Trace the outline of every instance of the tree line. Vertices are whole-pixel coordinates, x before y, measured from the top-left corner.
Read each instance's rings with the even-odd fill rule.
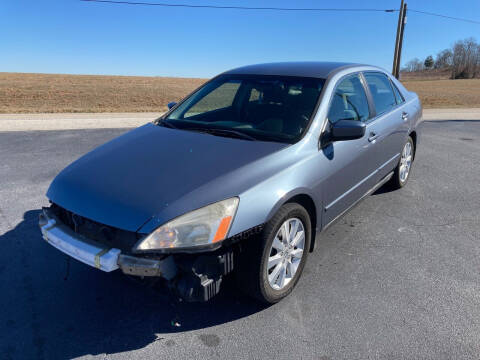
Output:
[[[451,48],[442,50],[437,54],[435,59],[431,55],[422,60],[415,58],[406,63],[402,70],[406,72],[414,72],[433,69],[450,70],[452,79],[466,79],[480,77],[480,44],[473,38],[469,38],[455,42]]]

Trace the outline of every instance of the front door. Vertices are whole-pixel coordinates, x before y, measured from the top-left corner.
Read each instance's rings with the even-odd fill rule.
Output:
[[[322,160],[323,173],[329,175],[322,180],[323,201],[323,210],[322,223],[324,227],[346,210],[375,185],[375,177],[377,166],[377,162],[375,158],[375,150],[376,140],[372,138],[373,128],[368,124],[371,114],[363,80],[359,74],[353,74],[339,80],[331,100],[328,115],[329,124],[342,120],[353,120],[365,122],[367,126],[365,135],[361,139],[345,141],[336,141],[323,148],[319,156],[327,157],[328,161]]]

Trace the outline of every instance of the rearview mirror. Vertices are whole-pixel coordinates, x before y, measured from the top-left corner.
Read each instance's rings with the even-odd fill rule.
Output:
[[[341,120],[333,124],[331,128],[331,132],[330,141],[341,141],[358,139],[364,136],[366,130],[366,126],[364,122],[353,120]]]
[[[167,105],[169,110],[174,107],[177,103],[175,102],[169,102]]]

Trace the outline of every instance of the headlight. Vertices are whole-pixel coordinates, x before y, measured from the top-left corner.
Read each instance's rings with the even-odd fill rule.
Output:
[[[238,205],[239,199],[234,197],[204,207],[193,211],[179,217],[159,227],[136,245],[135,250],[140,251],[188,248],[207,245],[222,241],[227,237],[231,225]]]

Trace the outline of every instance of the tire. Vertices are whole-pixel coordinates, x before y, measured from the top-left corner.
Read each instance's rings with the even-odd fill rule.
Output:
[[[392,179],[391,178],[390,184],[393,190],[399,189],[405,186],[407,183],[411,173],[414,158],[415,154],[415,149],[413,141],[411,137],[409,136],[403,148],[402,147],[401,157],[397,166],[394,171]],[[408,167],[407,172],[405,177],[404,172],[406,162],[408,163]],[[408,147],[410,149],[410,153],[405,157],[405,151],[409,152],[408,151]],[[410,160],[408,160],[408,155],[410,158]]]
[[[277,213],[266,224],[260,235],[250,239],[245,243],[244,250],[240,255],[236,276],[239,285],[243,292],[265,303],[272,304],[277,302],[284,298],[292,291],[299,279],[305,265],[310,247],[311,237],[311,222],[308,212],[300,205],[296,203],[287,203],[281,207]],[[289,242],[287,247],[283,242],[283,235],[288,227],[289,239],[296,237],[298,246],[293,246],[294,241]],[[269,267],[269,259],[271,264],[278,261],[274,266]],[[300,233],[303,226],[303,241]],[[287,228],[280,229],[286,224]],[[303,251],[299,251],[302,244]],[[276,249],[283,247],[282,251]],[[276,268],[280,265],[280,270]]]

